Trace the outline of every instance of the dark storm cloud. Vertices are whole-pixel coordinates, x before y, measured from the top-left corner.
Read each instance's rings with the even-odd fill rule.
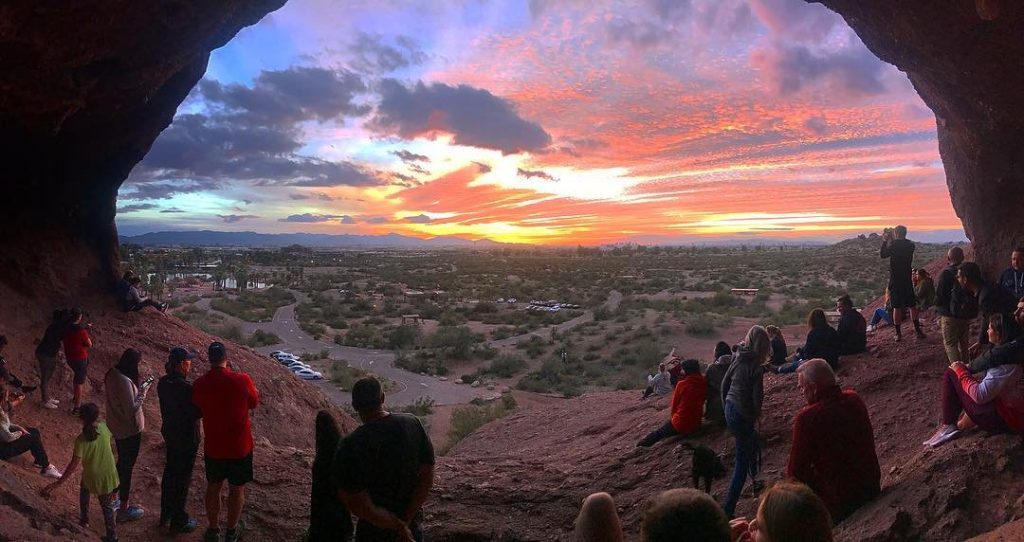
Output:
[[[752,54],[752,64],[761,70],[780,95],[792,94],[814,85],[825,85],[838,98],[859,98],[883,93],[887,90],[883,80],[885,66],[865,48],[829,54],[816,54],[805,46],[775,44]]]
[[[394,151],[390,154],[397,156],[401,160],[406,163],[415,162],[430,162],[429,157],[411,152],[403,149],[403,150]]]
[[[548,180],[555,181],[556,179],[552,176],[544,171],[538,170],[528,170],[520,168],[517,168],[517,173],[521,176],[529,179],[536,178],[540,178]]]
[[[259,218],[259,216],[257,215],[246,214],[242,215],[229,214],[227,215],[217,215],[223,222],[228,223],[236,223],[248,219]]]
[[[319,223],[342,219],[344,215],[322,214],[305,213],[303,214],[296,214],[277,220],[280,222],[303,223]]]
[[[381,102],[371,124],[379,132],[395,134],[407,139],[428,135],[437,131],[451,133],[455,144],[497,150],[505,154],[540,150],[551,144],[551,136],[537,123],[521,118],[512,103],[485,90],[466,85],[450,86],[439,82],[429,85],[419,82],[410,88],[393,79],[383,79],[379,86]]]
[[[427,224],[432,221],[431,217],[424,214],[419,215],[411,216],[403,218],[402,221],[407,223],[418,224]]]
[[[117,208],[117,213],[120,214],[132,213],[140,211],[149,210],[159,207],[157,205],[146,203],[142,204],[133,204],[122,206]]]
[[[421,64],[429,58],[412,38],[400,35],[394,38],[390,44],[382,35],[359,32],[354,41],[349,47],[349,51],[354,55],[353,65],[363,70],[378,73],[385,73]]]
[[[178,194],[187,194],[214,190],[220,187],[220,183],[211,179],[202,179],[198,180],[169,177],[166,181],[159,178],[145,178],[136,174],[131,177],[122,187],[119,197],[123,199],[138,200],[154,200],[169,199]]]

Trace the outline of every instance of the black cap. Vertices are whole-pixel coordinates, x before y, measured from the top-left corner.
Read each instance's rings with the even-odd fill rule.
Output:
[[[195,351],[190,351],[182,347],[176,347],[171,350],[168,358],[168,362],[175,365],[179,364],[184,361],[194,359],[196,355]]]
[[[353,386],[352,391],[352,405],[355,410],[361,412],[376,408],[381,404],[381,400],[382,388],[380,383],[377,379],[370,377],[359,379]]]
[[[218,363],[226,357],[226,348],[224,344],[218,341],[210,344],[208,348],[208,356],[211,363]]]

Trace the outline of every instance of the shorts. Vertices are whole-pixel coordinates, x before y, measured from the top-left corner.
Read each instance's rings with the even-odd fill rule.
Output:
[[[73,372],[74,373],[74,377],[73,381],[75,385],[83,385],[87,379],[89,360],[87,359],[80,361],[76,361],[68,360],[67,363]]]
[[[914,291],[912,282],[908,280],[907,281],[889,282],[889,292],[891,305],[894,309],[898,309],[916,307],[917,301]]]
[[[242,486],[253,480],[253,455],[251,451],[250,454],[243,458],[231,459],[218,459],[207,457],[204,458],[207,482],[215,484],[223,482],[226,479],[231,486]]]

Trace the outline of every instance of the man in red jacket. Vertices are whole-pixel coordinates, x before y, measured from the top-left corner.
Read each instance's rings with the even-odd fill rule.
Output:
[[[793,439],[788,464],[787,475],[809,486],[827,506],[835,525],[879,494],[881,473],[876,454],[873,431],[865,404],[853,390],[843,390],[837,385],[834,372],[824,359],[811,359],[798,368],[798,385],[808,404],[797,415],[794,421]]]
[[[682,371],[682,378],[676,383],[671,402],[671,416],[670,421],[646,436],[636,446],[641,447],[648,447],[661,440],[673,436],[685,436],[693,433],[701,426],[703,409],[707,391],[706,381],[700,370],[700,363],[694,359],[687,359],[680,364]]]

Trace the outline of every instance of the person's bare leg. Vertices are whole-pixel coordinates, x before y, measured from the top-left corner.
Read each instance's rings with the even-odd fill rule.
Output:
[[[602,492],[593,494],[587,497],[582,504],[579,515],[576,520],[573,538],[575,542],[623,542],[621,522],[618,516],[615,503],[610,495]]]
[[[208,525],[210,529],[218,529],[219,523],[220,505],[221,507],[220,495],[223,482],[217,483],[208,483],[205,498],[205,502],[208,521]]]
[[[227,507],[227,529],[234,529],[238,523],[244,506],[245,498],[245,486],[239,486],[229,485],[229,491]]]

